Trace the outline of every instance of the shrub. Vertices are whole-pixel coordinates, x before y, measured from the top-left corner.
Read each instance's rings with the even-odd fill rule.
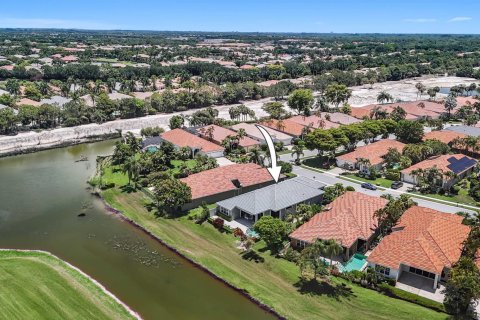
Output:
[[[195,222],[198,224],[201,224],[207,220],[210,214],[210,212],[208,208],[204,203],[201,207],[201,210],[196,216]]]
[[[278,165],[281,166],[281,173],[291,173],[292,171],[292,164],[288,162],[280,161],[279,160]]]
[[[243,238],[245,235],[243,231],[239,228],[235,228],[233,231],[233,235],[236,237],[238,237]]]
[[[103,190],[111,189],[111,188],[115,187],[115,183],[111,182],[112,183],[105,183],[100,186],[100,189]]]
[[[229,216],[219,212],[217,212],[216,215],[217,215],[222,218],[222,219],[230,222],[231,220],[232,222],[232,217]]]
[[[400,171],[396,170],[387,170],[385,174],[385,178],[389,180],[398,181],[400,180]]]
[[[285,251],[284,258],[288,261],[293,262],[297,262],[298,258],[299,258],[300,254],[299,252],[295,250],[290,247]]]
[[[214,227],[220,230],[223,229],[224,224],[224,220],[220,218],[216,218],[214,219],[213,219],[212,223]]]
[[[355,188],[352,186],[347,186],[346,189],[346,191],[355,191]]]

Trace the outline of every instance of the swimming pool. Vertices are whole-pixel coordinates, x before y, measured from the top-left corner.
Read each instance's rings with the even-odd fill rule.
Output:
[[[249,228],[248,228],[246,232],[246,235],[253,238],[259,238],[259,236],[257,232]]]
[[[359,270],[359,271],[363,270],[365,266],[367,263],[366,258],[367,260],[367,257],[359,253],[355,253],[349,260],[348,262],[342,264],[340,268],[339,268],[341,272],[347,272],[355,270]]]

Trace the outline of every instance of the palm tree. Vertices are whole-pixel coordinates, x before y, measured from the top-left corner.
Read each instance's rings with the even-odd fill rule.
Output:
[[[300,141],[295,145],[293,146],[291,154],[292,157],[296,156],[296,158],[295,162],[297,165],[300,164],[300,157],[304,155],[303,149],[304,151],[305,147],[305,143],[304,141]]]
[[[246,129],[240,128],[237,132],[236,137],[238,141],[242,140],[243,138],[247,136],[247,134],[245,130]]]
[[[377,102],[382,103],[389,102],[393,100],[393,96],[388,93],[384,91],[383,91],[379,93],[377,97]]]
[[[456,99],[453,95],[449,95],[445,100],[444,104],[446,111],[447,109],[448,115],[449,120],[451,117],[451,111],[456,108],[457,104]]]
[[[330,265],[333,270],[333,257],[338,255],[343,251],[343,247],[336,241],[332,239],[330,239],[324,241],[324,253],[329,257],[330,261]]]
[[[135,183],[138,181],[140,171],[140,167],[137,160],[134,155],[130,157],[123,163],[122,168],[122,172],[127,174],[128,178],[128,184],[130,185],[132,181]]]
[[[262,166],[264,165],[262,154],[260,149],[256,146],[250,149],[249,163],[250,162],[252,162]]]
[[[422,95],[425,91],[426,89],[425,85],[421,84],[423,83],[418,82],[415,86],[418,91],[417,97]]]

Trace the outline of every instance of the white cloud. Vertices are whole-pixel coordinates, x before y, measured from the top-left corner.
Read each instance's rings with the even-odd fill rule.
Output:
[[[416,18],[412,19],[406,19],[402,20],[405,22],[416,23],[430,23],[438,21],[436,20],[438,19],[428,18]]]
[[[120,27],[113,25],[95,21],[73,20],[52,19],[32,18],[27,18],[23,19],[15,18],[0,18],[0,27],[3,28],[59,28],[70,29],[68,28],[77,29],[117,29]]]
[[[469,21],[473,19],[470,17],[455,17],[451,19],[450,18],[449,22],[456,22]]]

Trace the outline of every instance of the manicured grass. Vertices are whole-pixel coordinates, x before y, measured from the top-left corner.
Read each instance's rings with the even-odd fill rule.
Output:
[[[366,182],[370,183],[374,185],[380,186],[386,188],[390,188],[393,181],[383,178],[378,178],[374,180],[370,180],[362,177],[359,177],[353,174],[348,174],[350,175],[342,175],[338,177],[342,178],[340,177],[346,177],[357,180],[361,182]]]
[[[468,195],[468,191],[461,189],[458,195],[450,195],[430,194],[423,194],[418,192],[414,192],[416,193],[423,196],[432,198],[437,199],[444,200],[461,204],[466,204],[475,206],[476,204],[475,200]]]
[[[333,278],[330,283],[325,283],[314,288],[300,286],[299,267],[288,261],[273,257],[262,242],[256,243],[253,253],[244,257],[237,247],[237,239],[231,235],[221,233],[208,223],[200,225],[196,224],[185,216],[173,219],[157,218],[145,209],[145,204],[149,202],[142,192],[124,193],[118,188],[103,191],[104,198],[110,205],[123,212],[125,216],[141,225],[186,256],[197,262],[236,287],[242,289],[263,303],[273,308],[282,315],[290,319],[409,319],[446,319],[447,315],[424,308],[408,302],[390,298],[368,289],[348,283],[341,279]],[[347,284],[351,291],[345,289],[341,284]]]
[[[46,253],[29,251],[23,252],[9,250],[0,252],[0,318],[5,319],[134,319],[125,308],[105,293],[89,279],[77,271],[71,268],[61,260]]]
[[[192,159],[186,161],[178,160],[173,160],[172,159],[171,164],[173,167],[171,170],[172,175],[173,174],[181,172],[179,168],[184,162],[188,168],[192,169],[194,168],[196,164],[196,160]]]

